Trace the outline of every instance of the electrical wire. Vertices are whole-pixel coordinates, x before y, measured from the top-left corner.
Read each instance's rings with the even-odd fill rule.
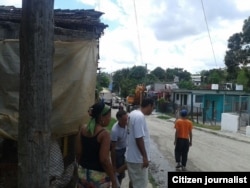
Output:
[[[140,56],[141,62],[142,65],[143,63],[142,50],[141,45],[140,34],[138,24],[137,13],[136,9],[136,5],[135,0],[133,0],[134,9],[135,17],[136,24],[137,34],[138,44]]]
[[[211,46],[214,59],[216,66],[217,68],[217,63],[215,54],[212,41],[210,34],[210,31],[208,25],[205,11],[204,7],[203,0],[201,0],[202,8],[203,12],[206,25],[208,34],[209,36]]]

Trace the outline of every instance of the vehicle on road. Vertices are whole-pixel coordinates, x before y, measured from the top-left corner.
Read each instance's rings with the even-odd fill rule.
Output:
[[[113,96],[112,99],[112,103],[111,107],[115,109],[116,109],[120,108],[118,107],[122,105],[122,99],[121,98],[117,96]]]
[[[145,85],[143,84],[138,84],[135,89],[135,93],[131,95],[127,96],[125,105],[126,107],[127,112],[129,112],[139,107],[143,98],[147,95],[146,90],[147,92]]]
[[[113,94],[112,93],[108,88],[103,88],[101,92],[100,90],[99,97],[100,99],[104,101],[104,103],[110,106],[112,105]]]

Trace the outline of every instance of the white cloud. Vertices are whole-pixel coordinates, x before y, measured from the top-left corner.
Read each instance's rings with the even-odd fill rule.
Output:
[[[22,0],[1,0],[0,3],[0,5],[9,6],[14,6],[20,8],[22,5]]]
[[[125,27],[129,30],[126,35],[115,35],[119,30],[112,32],[112,38],[116,46],[121,45],[125,48],[131,49],[131,43],[136,48],[134,56],[118,58],[116,53],[113,63],[102,62],[102,58],[109,59],[108,57],[114,56],[114,52],[108,53],[101,52],[101,65],[107,67],[113,71],[117,69],[121,69],[122,62],[127,63],[127,59],[134,61],[134,65],[143,65],[147,63],[149,69],[153,69],[159,66],[165,69],[177,67],[183,68],[191,73],[195,73],[205,69],[208,70],[214,68],[221,68],[225,67],[224,62],[224,56],[227,49],[227,41],[231,35],[242,30],[243,22],[249,16],[248,12],[250,9],[250,2],[242,0],[229,1],[225,0],[203,0],[203,5],[206,17],[205,21],[202,5],[200,0],[192,1],[177,0],[173,1],[158,0],[156,4],[154,0],[148,1],[136,0],[136,7],[138,28],[140,39],[141,49],[138,48],[137,29],[135,23],[136,18],[133,12],[133,5],[131,8],[131,1],[123,0],[123,7],[130,7],[131,9],[123,9],[127,19],[130,23],[124,21],[120,22],[119,27]],[[102,48],[113,48],[113,44],[108,44],[109,40],[105,41],[106,33],[101,41],[101,46],[106,46]],[[109,14],[118,17],[107,9],[105,14]],[[129,63],[127,67],[131,67],[133,63]],[[131,42],[121,42],[128,39]],[[210,32],[207,31],[206,21]],[[139,50],[141,50],[142,58],[141,59]],[[125,5],[127,1],[129,5]],[[122,15],[117,16],[122,18]],[[243,9],[242,7],[249,7]]]
[[[196,73],[202,70],[206,70],[225,67],[224,62],[224,56],[227,49],[227,40],[235,33],[241,32],[244,20],[249,17],[250,5],[250,1],[244,0],[188,0],[156,0],[95,0],[75,0],[105,13],[101,18],[103,23],[110,25],[105,30],[103,35],[100,40],[100,67],[106,67],[105,72],[112,72],[124,68],[132,67],[134,65],[143,65],[147,64],[149,69],[152,70],[157,67],[168,68],[182,68],[192,73]],[[13,0],[1,0],[2,4],[9,5],[21,6],[21,0],[11,1]],[[60,4],[64,9],[63,5],[66,0],[60,0]],[[206,20],[204,16],[203,7],[206,15]],[[209,35],[206,24],[206,21],[208,25]],[[133,7],[135,2],[136,11]],[[209,33],[211,38],[210,42]]]

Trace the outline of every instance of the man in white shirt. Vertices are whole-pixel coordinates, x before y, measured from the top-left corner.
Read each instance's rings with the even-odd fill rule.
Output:
[[[125,171],[126,167],[125,158],[124,154],[125,154],[127,143],[127,124],[128,116],[127,112],[122,109],[120,109],[116,114],[117,121],[113,126],[111,132],[111,154],[112,164],[115,172],[118,173],[117,179],[118,177],[119,184],[121,184],[122,180],[125,176]]]
[[[129,177],[132,184],[133,188],[143,188],[147,187],[148,181],[148,168],[150,160],[150,151],[149,153],[150,145],[150,136],[148,130],[147,124],[145,118],[146,115],[150,115],[154,108],[154,100],[151,98],[144,98],[141,104],[140,109],[132,111],[129,115],[128,122],[127,149],[125,155]]]

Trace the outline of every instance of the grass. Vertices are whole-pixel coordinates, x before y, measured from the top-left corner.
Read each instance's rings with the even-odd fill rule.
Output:
[[[194,122],[194,126],[202,128],[205,128],[213,130],[221,130],[221,126],[217,125],[208,125],[204,124],[203,126],[203,124],[199,124]]]
[[[152,174],[149,173],[149,181],[151,184],[153,188],[157,188],[158,186],[157,182],[155,180],[152,175]]]
[[[158,116],[157,117],[157,118],[166,120],[172,118],[171,116],[167,115],[160,115]]]
[[[196,127],[204,128],[212,130],[217,130],[215,131],[220,130],[221,130],[221,126],[219,125],[212,125],[202,124],[194,122],[193,121],[193,125]],[[157,118],[166,120],[169,119],[174,118],[174,115],[172,114],[165,114],[157,116]]]

